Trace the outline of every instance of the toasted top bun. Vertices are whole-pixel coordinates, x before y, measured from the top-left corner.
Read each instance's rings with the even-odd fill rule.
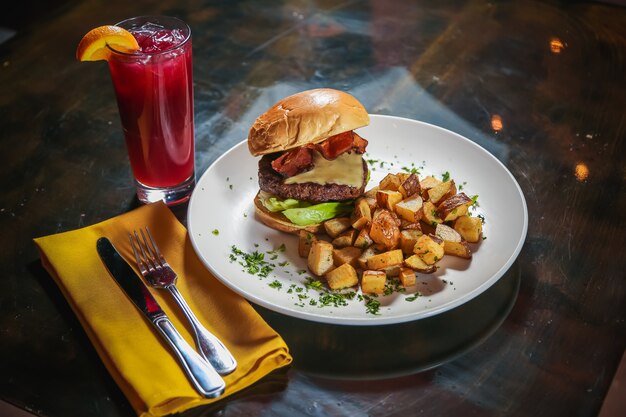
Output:
[[[268,227],[281,231],[289,233],[298,234],[300,230],[305,230],[312,233],[321,233],[323,225],[321,223],[305,226],[299,226],[291,222],[281,213],[275,213],[271,212],[264,207],[259,197],[259,193],[258,192],[254,199],[255,207],[255,213],[257,218]]]
[[[369,116],[365,108],[356,98],[349,94],[341,91],[327,88],[322,88],[304,91],[288,97],[278,102],[263,114],[259,116],[250,129],[248,137],[248,146],[252,155],[256,156],[283,151],[312,143],[318,143],[331,136],[365,126],[369,124]]]

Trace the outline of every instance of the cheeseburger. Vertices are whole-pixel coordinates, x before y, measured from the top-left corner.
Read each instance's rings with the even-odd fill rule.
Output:
[[[286,232],[296,233],[302,229],[312,232],[319,232],[322,221],[351,212],[353,200],[363,194],[368,178],[367,162],[362,158],[368,142],[352,130],[369,125],[369,116],[362,104],[351,95],[334,89],[321,88],[301,92],[283,99],[257,118],[250,130],[248,137],[248,147],[252,155],[262,157],[259,161],[259,182],[260,190],[255,198],[256,216],[267,226]]]

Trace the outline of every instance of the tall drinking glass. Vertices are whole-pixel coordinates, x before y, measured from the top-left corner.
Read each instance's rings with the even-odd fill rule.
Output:
[[[114,50],[108,62],[111,76],[115,91],[130,162],[136,184],[137,196],[144,203],[162,200],[169,204],[177,204],[188,200],[195,184],[192,61],[191,27],[177,18],[160,16],[142,16],[128,19],[116,24],[132,33],[141,49],[130,54]]]

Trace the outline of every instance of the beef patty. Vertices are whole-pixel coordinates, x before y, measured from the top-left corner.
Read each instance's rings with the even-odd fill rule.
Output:
[[[271,162],[281,154],[270,154],[262,157],[259,162],[259,186],[261,190],[278,196],[282,198],[291,198],[303,201],[321,202],[347,200],[356,198],[362,195],[364,192],[368,170],[366,161],[363,159],[363,170],[362,183],[361,187],[355,187],[346,185],[334,184],[329,184],[323,185],[310,182],[306,183],[284,184],[284,178],[271,167]]]

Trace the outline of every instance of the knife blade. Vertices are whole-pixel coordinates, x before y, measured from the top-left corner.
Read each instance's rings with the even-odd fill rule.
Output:
[[[195,389],[206,398],[214,398],[219,396],[224,392],[225,382],[217,372],[189,345],[176,329],[166,314],[159,305],[141,279],[118,252],[108,238],[104,237],[97,240],[96,246],[98,254],[112,276],[128,297],[153,325],[161,336],[166,340]]]

